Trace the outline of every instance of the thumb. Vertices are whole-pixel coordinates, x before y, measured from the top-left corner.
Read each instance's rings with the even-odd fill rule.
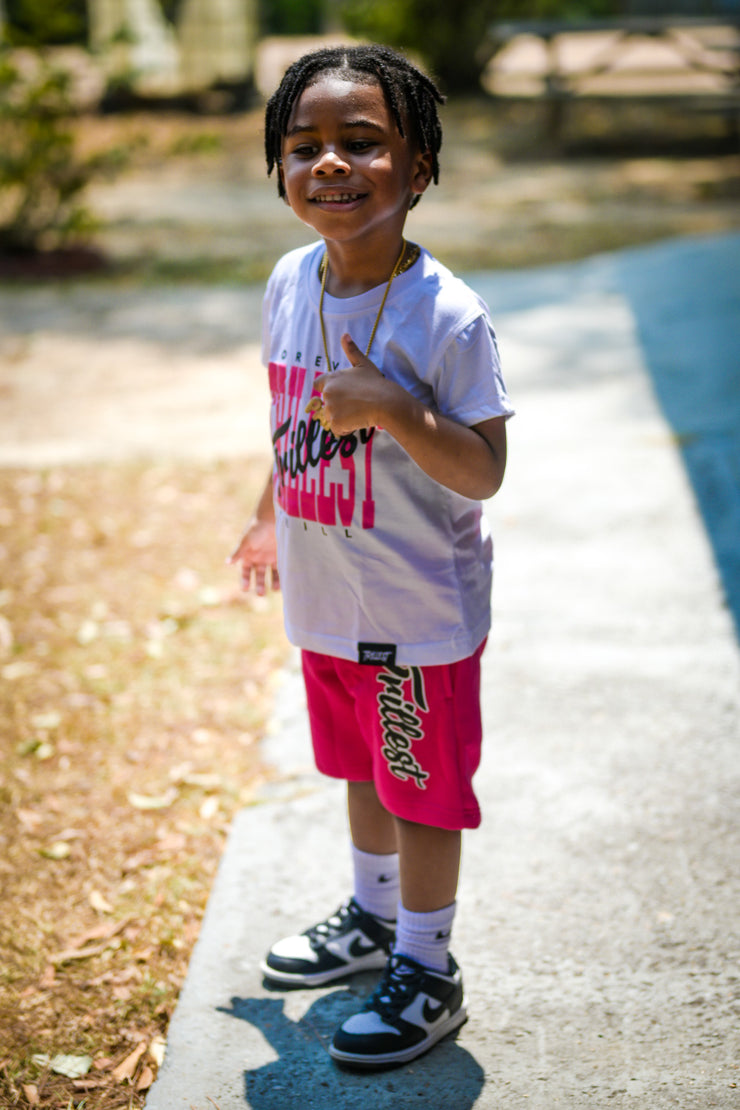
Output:
[[[341,344],[345,354],[352,366],[356,366],[365,360],[365,356],[349,334],[345,333],[341,338]]]

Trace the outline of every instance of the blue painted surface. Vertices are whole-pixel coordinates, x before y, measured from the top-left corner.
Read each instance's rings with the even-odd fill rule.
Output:
[[[675,434],[713,549],[728,604],[740,637],[740,234],[713,239],[684,240],[637,252],[628,252],[615,258],[619,289],[631,307],[657,399]]]
[[[568,302],[594,292],[618,294],[629,305],[657,400],[676,437],[713,550],[727,600],[740,638],[740,234],[677,240],[535,271],[487,275],[484,289],[495,319],[504,313]],[[470,284],[476,285],[476,275],[469,275]]]

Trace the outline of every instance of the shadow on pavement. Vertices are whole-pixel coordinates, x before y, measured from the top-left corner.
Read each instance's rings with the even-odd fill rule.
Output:
[[[451,1037],[436,1046],[434,1052],[407,1065],[390,1071],[361,1074],[338,1069],[328,1054],[328,1045],[337,1026],[358,1009],[358,991],[345,989],[320,995],[298,1021],[286,1014],[286,997],[250,998],[231,998],[231,1008],[219,1007],[220,1011],[252,1025],[259,1030],[278,1057],[270,1063],[244,1073],[244,1104],[254,1110],[293,1110],[298,1105],[315,1110],[372,1106],[377,1108],[419,1100],[419,1105],[434,1106],[435,1110],[471,1110],[479,1097],[486,1079],[481,1065]]]

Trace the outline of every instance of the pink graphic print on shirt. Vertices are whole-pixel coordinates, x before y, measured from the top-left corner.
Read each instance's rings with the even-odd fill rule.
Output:
[[[355,519],[358,472],[364,471],[360,522],[363,530],[374,527],[375,509],[372,487],[372,454],[375,429],[366,429],[338,438],[321,427],[318,421],[305,412],[305,387],[308,370],[304,367],[271,362],[269,366],[269,383],[274,411],[274,420],[272,441],[275,461],[275,495],[277,503],[290,516],[328,526],[340,525],[348,530]],[[317,396],[315,388],[310,395]]]

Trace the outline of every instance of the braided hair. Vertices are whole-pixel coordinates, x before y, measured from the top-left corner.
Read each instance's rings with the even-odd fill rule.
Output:
[[[336,72],[362,83],[379,83],[400,135],[406,138],[405,121],[412,131],[412,137],[421,152],[430,152],[432,163],[432,178],[436,185],[439,177],[438,155],[442,141],[442,132],[437,106],[445,101],[434,82],[398,52],[379,44],[323,48],[305,55],[288,68],[278,88],[267,103],[265,118],[265,148],[268,177],[276,165],[280,166],[282,141],[287,132],[289,119],[294,106],[303,91],[325,72]],[[282,177],[278,174],[278,194],[284,199],[285,193]],[[412,208],[421,198],[417,194],[410,203]]]

